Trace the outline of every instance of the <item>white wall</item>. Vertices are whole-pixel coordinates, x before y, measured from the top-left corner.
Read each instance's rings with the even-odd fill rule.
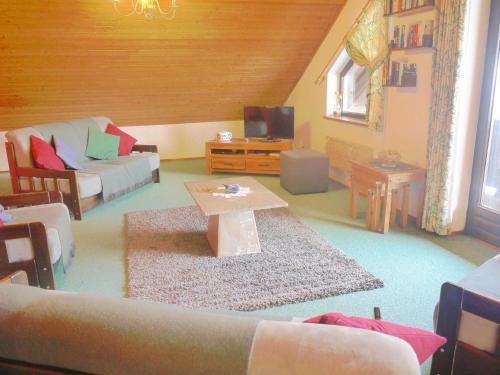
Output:
[[[359,143],[372,147],[376,153],[385,149],[395,149],[401,152],[403,161],[426,168],[427,137],[432,93],[431,82],[432,75],[433,53],[428,50],[420,51],[410,51],[406,56],[410,61],[417,64],[418,81],[416,88],[385,88],[385,123],[383,132],[374,132],[364,127],[324,118],[326,105],[326,80],[320,84],[316,83],[326,65],[332,61],[332,55],[338,50],[343,38],[348,31],[367,2],[367,0],[349,0],[288,99],[286,104],[295,106],[296,122],[297,127],[308,126],[311,130],[310,144],[313,148],[324,151],[326,137],[331,136],[345,141]],[[467,206],[463,204],[456,208],[453,223],[453,231],[462,230]],[[471,1],[476,9],[476,21],[484,22],[490,8],[483,1],[479,2]],[[471,85],[471,96],[479,96],[481,70],[474,68],[475,80]],[[469,121],[461,126],[469,126],[475,129],[478,103],[474,102],[475,107],[471,109]],[[481,29],[476,36],[478,57],[484,49],[485,35]],[[419,19],[429,19],[433,17],[433,12],[406,17],[404,21],[410,23]],[[474,141],[473,137],[466,140],[467,146],[463,148],[467,153],[467,163],[471,162]],[[468,189],[462,189],[460,203],[467,202]],[[393,58],[405,57],[405,52],[393,52]],[[412,203],[411,213],[415,214],[415,207]]]
[[[170,125],[143,126],[127,127],[123,128],[123,130],[135,137],[143,144],[156,144],[159,148],[160,157],[163,159],[177,159],[199,157],[205,156],[205,142],[215,138],[217,132],[222,131],[231,131],[236,139],[243,137],[243,121],[229,121],[227,122],[193,123]]]

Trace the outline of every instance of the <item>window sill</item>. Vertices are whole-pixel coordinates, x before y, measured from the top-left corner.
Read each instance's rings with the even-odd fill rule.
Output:
[[[348,123],[350,124],[359,126],[368,127],[368,121],[362,119],[351,117],[343,116],[325,115],[324,118],[331,121],[338,121]]]

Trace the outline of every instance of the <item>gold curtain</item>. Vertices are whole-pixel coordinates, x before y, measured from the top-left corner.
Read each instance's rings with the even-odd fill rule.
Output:
[[[467,18],[466,13],[467,5],[469,0],[441,0],[438,26],[434,37],[436,48],[434,58],[432,82],[432,102],[428,135],[427,158],[427,173],[426,192],[422,223],[423,229],[443,235],[450,234],[452,216],[450,199],[451,179],[451,173],[454,155],[455,129],[457,125],[457,108],[459,95],[461,88],[461,75],[463,71],[464,39],[464,26]]]
[[[384,0],[371,0],[365,7],[352,28],[345,37],[344,42],[345,48],[348,54],[355,63],[366,68],[370,77],[369,86],[367,92],[367,119],[371,130],[382,131],[383,127],[384,99],[383,76],[383,65],[387,57],[389,52],[387,36],[387,21],[384,15]]]

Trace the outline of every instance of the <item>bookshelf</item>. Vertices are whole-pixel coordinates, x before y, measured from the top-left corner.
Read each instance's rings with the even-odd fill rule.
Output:
[[[394,87],[398,88],[413,87],[417,87],[418,75],[418,67],[415,61],[406,54],[413,52],[431,53],[435,51],[434,44],[435,12],[436,9],[435,0],[385,0],[385,15],[388,19],[389,26],[388,43],[390,52],[389,57],[384,67],[384,87]],[[426,13],[433,12],[431,16],[427,17]]]
[[[433,52],[435,49],[434,47],[430,46],[418,46],[414,47],[406,47],[402,48],[394,47],[389,47],[390,49],[390,51],[404,51],[419,50],[426,51],[424,50],[429,50]]]
[[[401,88],[415,88],[416,86],[416,84],[412,85],[406,84],[408,85],[404,85],[396,84],[387,83],[383,85],[384,87]]]
[[[387,17],[394,16],[404,16],[416,14],[430,11],[435,9],[435,4],[433,3],[431,4],[425,5],[421,5],[398,11],[383,14]]]

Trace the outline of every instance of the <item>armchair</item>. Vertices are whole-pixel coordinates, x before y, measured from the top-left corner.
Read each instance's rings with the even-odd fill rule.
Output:
[[[14,195],[0,196],[0,202],[13,217],[13,222],[0,227],[0,283],[27,283],[33,286],[37,286],[47,289],[55,289],[54,272],[54,265],[61,261],[65,270],[68,265],[74,252],[74,246],[73,242],[68,208],[63,204],[63,198],[61,192],[47,192],[29,193]]]

